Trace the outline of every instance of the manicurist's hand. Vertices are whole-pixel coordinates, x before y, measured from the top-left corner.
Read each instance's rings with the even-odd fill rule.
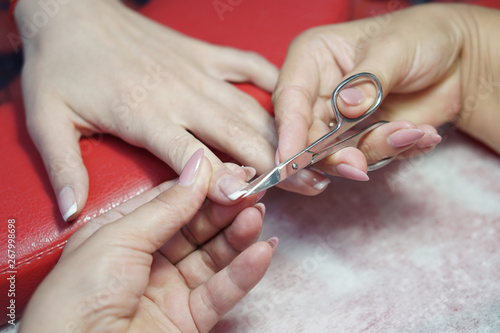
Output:
[[[33,295],[23,317],[19,332],[206,332],[259,282],[269,265],[277,240],[273,237],[267,242],[256,242],[260,232],[265,209],[256,196],[247,198],[232,206],[225,206],[209,202],[202,207],[207,193],[212,172],[210,164],[200,148],[188,161],[177,182],[166,183],[127,202],[83,226],[69,240],[59,262]]]
[[[356,73],[367,72],[375,74],[381,81],[385,98],[381,108],[373,116],[394,122],[381,127],[360,143],[360,150],[346,149],[317,164],[318,168],[330,174],[361,180],[366,179],[366,165],[399,153],[401,157],[425,152],[434,147],[441,139],[434,128],[448,122],[453,122],[464,131],[500,151],[500,134],[493,128],[499,119],[500,60],[498,56],[500,47],[495,38],[495,33],[500,27],[499,11],[472,6],[438,4],[418,6],[379,17],[310,29],[297,37],[291,45],[273,96],[279,139],[278,157],[280,161],[288,159],[327,132],[332,116],[330,101],[331,93],[342,80]],[[367,83],[344,90],[338,102],[340,110],[345,116],[354,118],[365,112],[373,100],[374,91]]]
[[[178,172],[197,149],[205,147],[206,157],[212,162],[214,173],[208,196],[219,203],[231,203],[227,196],[242,186],[250,170],[224,165],[204,144],[229,154],[242,164],[264,169],[273,164],[275,135],[273,120],[258,102],[228,82],[251,82],[265,90],[272,91],[277,80],[278,70],[261,56],[227,47],[216,46],[188,37],[152,21],[129,9],[117,0],[104,1],[100,0],[72,1],[59,5],[57,13],[49,18],[46,25],[29,34],[24,29],[40,9],[38,1],[18,1],[14,14],[23,38],[25,61],[22,78],[28,130],[43,159],[57,197],[61,213],[66,221],[74,219],[84,207],[88,193],[88,175],[82,160],[78,142],[80,136],[98,133],[111,133],[134,145],[148,149]],[[245,153],[245,146],[261,152],[258,157]]]

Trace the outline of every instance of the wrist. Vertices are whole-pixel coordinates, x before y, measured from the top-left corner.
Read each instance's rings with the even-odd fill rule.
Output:
[[[17,50],[22,42],[24,45],[36,43],[40,36],[47,31],[52,30],[54,34],[63,35],[67,25],[74,23],[75,18],[92,15],[96,16],[100,13],[104,6],[111,5],[120,4],[121,0],[87,0],[83,1],[73,0],[18,0],[13,9],[13,17],[18,29],[18,35],[12,37],[16,37],[11,39],[11,43]],[[87,16],[86,20],[91,19]]]
[[[460,116],[456,122],[457,126],[470,135],[481,141],[500,153],[500,135],[497,130],[496,124],[500,121],[500,114],[498,110],[500,106],[500,47],[497,42],[500,29],[500,11],[476,6],[464,5],[457,5],[456,9],[460,17],[457,25],[461,31],[463,38],[463,43],[460,62],[461,108]]]

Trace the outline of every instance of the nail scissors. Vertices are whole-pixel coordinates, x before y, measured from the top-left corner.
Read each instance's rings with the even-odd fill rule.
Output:
[[[303,169],[342,149],[349,147],[357,147],[361,138],[376,128],[388,122],[386,121],[378,121],[351,135],[346,138],[338,138],[344,133],[373,114],[381,104],[383,95],[381,83],[374,74],[363,72],[349,77],[337,86],[332,95],[331,102],[334,114],[337,121],[332,130],[299,153],[291,158],[277,165],[254,180],[238,191],[229,196],[230,199],[235,200],[241,197],[246,197],[262,191],[274,186]],[[376,91],[376,100],[367,112],[357,118],[346,118],[338,111],[337,100],[338,96],[342,89],[355,80],[366,80],[370,81],[374,84]],[[382,160],[368,166],[368,170],[371,171],[381,168],[391,162],[397,155]]]

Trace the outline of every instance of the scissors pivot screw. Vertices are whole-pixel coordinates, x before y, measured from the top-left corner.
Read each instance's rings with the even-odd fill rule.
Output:
[[[298,164],[297,163],[293,163],[292,166],[293,169],[296,170],[298,169]]]

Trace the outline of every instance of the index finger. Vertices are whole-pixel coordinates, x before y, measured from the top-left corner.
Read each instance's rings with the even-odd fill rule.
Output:
[[[318,69],[315,60],[307,55],[301,43],[298,42],[291,45],[284,64],[275,90],[273,94],[273,100],[275,117],[278,133],[278,150],[276,156],[278,161],[283,161],[295,155],[306,147],[308,139],[308,132],[312,123],[313,113],[313,106],[318,96],[320,79],[318,73]]]

